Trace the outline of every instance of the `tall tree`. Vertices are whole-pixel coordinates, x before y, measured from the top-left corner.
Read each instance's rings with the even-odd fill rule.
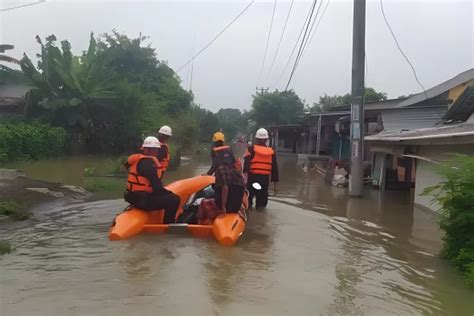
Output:
[[[268,126],[278,124],[287,124],[296,123],[299,118],[299,114],[302,114],[304,110],[304,104],[298,96],[293,90],[287,91],[281,91],[275,90],[274,92],[268,93],[257,93],[253,98],[251,118],[260,126]]]
[[[351,104],[351,93],[347,93],[343,96],[339,95],[330,96],[326,94],[320,97],[319,102],[314,104],[310,110],[313,112],[324,111],[328,111],[332,108],[338,106],[347,105]],[[364,94],[364,102],[369,103],[373,102],[377,102],[387,100],[387,95],[383,92],[378,92],[374,89],[370,87],[366,87]]]

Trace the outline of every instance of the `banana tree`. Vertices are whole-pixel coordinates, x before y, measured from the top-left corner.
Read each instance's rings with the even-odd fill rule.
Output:
[[[42,114],[46,115],[56,124],[70,129],[78,129],[80,134],[84,134],[86,141],[92,137],[97,123],[92,115],[100,108],[109,105],[111,100],[116,99],[115,86],[118,84],[105,69],[103,59],[97,54],[96,41],[91,33],[88,51],[81,56],[73,56],[70,43],[62,40],[60,48],[56,46],[57,38],[53,35],[46,38],[45,45],[37,35],[36,39],[41,47],[41,53],[36,56],[39,58],[38,67],[34,66],[30,58],[25,54],[20,63],[21,68],[26,76],[32,81],[36,88],[28,93],[26,97],[26,113],[35,116]]]
[[[20,61],[16,59],[13,57],[6,55],[4,55],[5,51],[13,49],[14,47],[13,45],[5,44],[0,44],[0,53],[0,62],[3,62],[15,64],[20,64]],[[6,66],[7,65],[0,64],[0,69],[11,70],[11,68]]]

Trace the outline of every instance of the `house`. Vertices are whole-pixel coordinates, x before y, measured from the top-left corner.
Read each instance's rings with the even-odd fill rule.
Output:
[[[438,86],[427,91],[428,97],[440,98],[440,95],[449,99],[447,111],[439,118],[439,122],[432,127],[422,128],[402,129],[394,131],[385,131],[378,134],[365,137],[367,146],[373,154],[372,175],[374,186],[383,190],[388,189],[406,189],[414,187],[415,194],[414,199],[414,204],[433,210],[438,210],[439,206],[428,197],[421,194],[425,189],[438,183],[442,180],[436,171],[436,165],[450,159],[450,154],[463,154],[474,155],[474,74],[471,69],[471,77],[464,77],[463,82],[455,81],[445,83],[442,89]],[[411,102],[421,103],[420,96],[416,95]],[[403,102],[410,103],[408,99]]]
[[[22,113],[24,104],[24,97],[27,92],[32,88],[26,85],[20,84],[0,84],[0,116],[4,115],[17,114]]]

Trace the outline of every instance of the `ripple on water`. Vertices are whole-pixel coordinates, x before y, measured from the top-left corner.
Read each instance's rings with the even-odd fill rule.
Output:
[[[236,247],[221,247],[213,240],[205,240],[173,235],[147,235],[121,242],[108,242],[107,233],[111,220],[125,206],[121,200],[114,200],[75,204],[68,207],[53,208],[42,214],[42,220],[19,228],[9,237],[17,251],[1,259],[1,297],[5,304],[6,315],[30,314],[34,309],[38,314],[61,315],[70,313],[89,314],[100,311],[106,314],[150,314],[158,310],[165,314],[216,314],[361,315],[382,315],[445,314],[456,311],[459,316],[469,309],[471,293],[462,289],[457,281],[444,281],[450,276],[439,259],[410,243],[408,239],[393,231],[371,221],[334,217],[301,209],[298,199],[284,197],[281,202],[271,201],[266,212],[251,212],[247,230]],[[322,213],[331,208],[318,203]],[[457,288],[455,296],[448,294]],[[446,304],[447,300],[457,304]]]

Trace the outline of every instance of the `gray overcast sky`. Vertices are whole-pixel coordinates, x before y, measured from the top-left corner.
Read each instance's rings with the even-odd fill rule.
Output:
[[[50,0],[43,4],[0,13],[0,43],[14,44],[16,49],[8,53],[19,58],[24,51],[32,57],[39,51],[34,38],[37,34],[43,37],[54,33],[60,40],[68,38],[75,52],[79,53],[87,47],[90,31],[98,34],[115,29],[134,37],[140,33],[150,36],[150,42],[157,52],[160,59],[168,61],[170,66],[177,69],[192,56],[194,41],[198,50],[202,47],[243,9],[249,1],[158,1]],[[474,66],[474,0],[428,0],[422,1],[384,0],[386,14],[403,48],[415,66],[422,83],[428,88]],[[258,1],[207,50],[195,60],[194,69],[193,89],[198,103],[214,111],[222,107],[249,109],[261,66],[274,1]],[[352,1],[331,0],[328,9],[299,66],[291,86],[308,103],[316,102],[321,94],[343,94],[350,90],[351,63]],[[382,19],[379,1],[367,1],[367,32],[366,39],[368,70],[366,85],[388,93],[390,97],[419,92],[420,88],[415,81],[410,69],[397,49]],[[280,74],[293,47],[310,5],[310,1],[296,0],[279,54],[272,73],[268,75],[268,69],[281,33],[290,2],[278,0],[267,62],[261,85],[283,89],[289,76],[289,68],[278,83]],[[0,0],[2,8],[33,2],[36,0]],[[185,88],[189,88],[188,67],[179,74]]]

